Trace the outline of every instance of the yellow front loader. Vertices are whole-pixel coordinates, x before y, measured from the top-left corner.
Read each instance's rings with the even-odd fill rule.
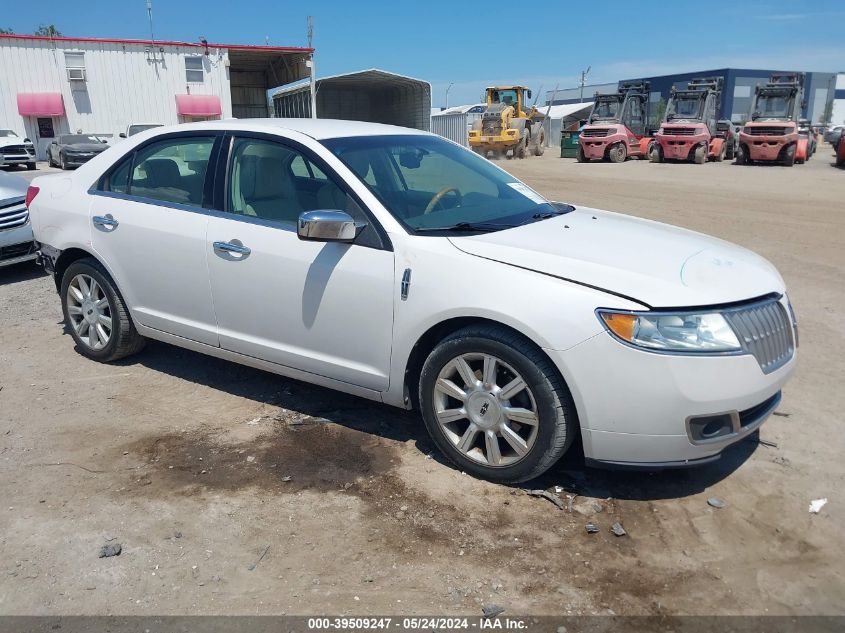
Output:
[[[487,109],[481,120],[475,121],[469,133],[469,145],[476,152],[486,157],[490,151],[495,159],[507,156],[511,158],[523,158],[530,152],[538,156],[543,154],[545,147],[545,131],[543,127],[544,116],[534,105],[527,109],[526,100],[531,98],[531,91],[523,86],[499,86],[486,88]]]

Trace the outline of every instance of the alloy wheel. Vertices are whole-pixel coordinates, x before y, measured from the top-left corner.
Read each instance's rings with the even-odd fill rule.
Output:
[[[526,457],[536,442],[539,426],[538,409],[532,392],[525,380],[514,368],[495,356],[484,353],[466,353],[451,359],[439,372],[434,388],[433,400],[435,415],[444,434],[463,455],[476,462],[492,467],[511,466]]]
[[[67,311],[70,322],[80,341],[93,350],[102,350],[109,342],[113,332],[112,309],[107,295],[104,288],[91,276],[86,274],[78,274],[73,278],[68,286],[66,300]]]

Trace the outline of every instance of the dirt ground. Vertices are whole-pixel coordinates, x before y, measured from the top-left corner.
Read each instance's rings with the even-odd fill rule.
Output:
[[[60,304],[50,279],[28,264],[0,270],[0,614],[479,614],[482,605],[499,604],[510,614],[845,614],[845,469],[843,431],[845,356],[845,171],[834,169],[828,145],[807,164],[791,168],[729,165],[580,164],[553,155],[500,164],[550,198],[625,212],[710,233],[751,248],[770,259],[784,275],[800,321],[800,361],[779,410],[761,429],[765,445],[747,441],[732,448],[719,463],[694,470],[652,474],[610,473],[586,469],[574,454],[529,488],[561,488],[560,497],[573,508],[562,510],[519,489],[472,480],[441,461],[415,415],[156,343],[136,357],[114,365],[97,365],[77,354],[63,329]],[[102,545],[121,543],[121,556],[97,558]],[[817,515],[807,512],[810,500],[825,497],[830,501]],[[615,537],[608,528],[619,520],[628,536]],[[724,509],[707,506],[711,495],[726,500]],[[597,535],[584,532],[587,520],[600,526]]]

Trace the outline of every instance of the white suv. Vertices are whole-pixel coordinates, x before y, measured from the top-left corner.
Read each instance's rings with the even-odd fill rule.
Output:
[[[796,330],[781,277],[766,260],[740,247],[690,231],[622,215],[550,201],[488,161],[440,137],[409,129],[348,121],[275,119],[197,123],[142,132],[96,157],[73,173],[35,179],[30,195],[35,234],[43,264],[55,274],[67,325],[83,355],[106,362],[136,353],[148,337],[400,407],[417,407],[438,447],[460,468],[477,476],[510,483],[530,479],[545,471],[580,437],[589,464],[649,468],[697,464],[717,459],[723,448],[755,431],[779,403],[781,391],[795,364]]]

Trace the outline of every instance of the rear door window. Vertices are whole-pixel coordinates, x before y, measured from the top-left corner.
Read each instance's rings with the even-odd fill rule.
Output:
[[[181,137],[168,139],[145,146],[136,152],[128,191],[130,195],[151,199],[202,207],[204,186],[211,153],[215,138],[211,136]]]

